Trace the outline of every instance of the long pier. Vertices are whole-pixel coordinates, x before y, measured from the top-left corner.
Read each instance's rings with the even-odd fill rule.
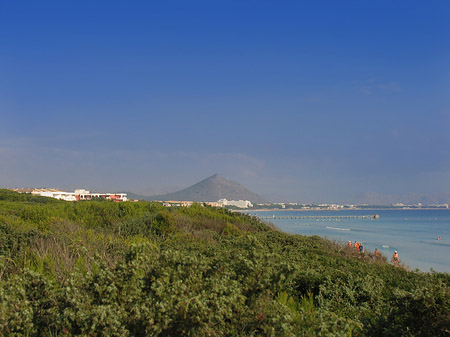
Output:
[[[278,216],[274,215],[270,216],[257,216],[261,219],[362,219],[371,220],[378,219],[379,215],[377,214],[373,214],[375,215],[342,215],[320,216],[316,216],[310,215],[306,216]]]

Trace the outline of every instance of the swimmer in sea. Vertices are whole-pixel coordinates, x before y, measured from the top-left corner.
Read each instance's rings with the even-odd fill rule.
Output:
[[[394,251],[394,253],[392,257],[391,262],[395,265],[393,266],[398,267],[399,261],[399,256],[397,251]]]

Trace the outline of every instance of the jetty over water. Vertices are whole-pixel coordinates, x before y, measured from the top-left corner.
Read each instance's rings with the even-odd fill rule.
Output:
[[[257,216],[261,219],[318,219],[322,220],[331,219],[363,219],[370,220],[379,219],[379,215],[377,214],[373,214],[375,215],[335,215],[319,216],[315,215],[293,216],[280,216],[276,215],[268,216]]]

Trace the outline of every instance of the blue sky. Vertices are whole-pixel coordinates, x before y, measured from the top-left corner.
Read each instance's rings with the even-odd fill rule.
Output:
[[[120,190],[148,194],[168,192],[183,188],[215,173],[236,181],[269,199],[304,201],[345,201],[367,191],[389,194],[450,192],[450,1],[386,1],[276,1],[0,1],[0,187],[57,187],[65,189]]]

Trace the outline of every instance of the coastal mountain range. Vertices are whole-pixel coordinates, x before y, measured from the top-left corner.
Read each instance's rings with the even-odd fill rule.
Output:
[[[424,205],[431,205],[446,204],[450,203],[450,192],[446,193],[425,194],[415,193],[411,193],[399,195],[389,194],[385,194],[373,192],[366,192],[357,196],[352,202],[358,204],[381,205],[388,205],[396,203],[412,204],[416,204],[420,203]]]
[[[157,200],[162,201],[174,200],[181,201],[214,202],[224,198],[228,200],[248,200],[254,203],[264,203],[266,202],[262,197],[246,188],[240,184],[234,181],[226,179],[219,174],[215,174],[197,183],[182,190],[175,192],[161,195],[147,196],[142,196],[131,193],[128,193],[128,197],[132,199]]]
[[[267,201],[257,194],[249,190],[235,181],[229,180],[218,174],[215,174],[193,185],[176,192],[159,195],[147,196],[135,194],[131,192],[126,192],[129,199],[146,200],[152,201],[153,200],[165,201],[172,200],[181,201],[214,202],[224,198],[228,200],[248,200],[254,203],[266,203]],[[342,201],[344,203],[360,204],[379,205],[390,205],[395,203],[433,205],[450,203],[450,193],[422,194],[416,193],[402,194],[404,195],[385,194],[373,192],[366,192],[358,195],[350,200]]]

